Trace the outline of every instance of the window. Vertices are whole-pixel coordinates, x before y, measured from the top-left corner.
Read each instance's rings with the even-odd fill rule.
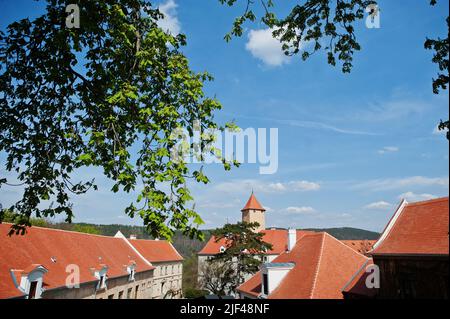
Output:
[[[120,291],[118,295],[118,299],[123,299],[123,297],[124,291]]]
[[[132,288],[129,288],[127,291],[127,299],[131,299],[132,295]]]
[[[138,296],[139,286],[136,286],[135,289],[135,294],[134,299],[138,299]]]
[[[112,294],[108,296],[108,299],[114,299],[114,294]]]
[[[268,283],[268,274],[263,274],[263,293],[264,295],[268,295],[269,294]]]
[[[29,299],[34,299],[36,298],[37,286],[38,282],[36,281],[32,281],[30,284],[29,295]]]

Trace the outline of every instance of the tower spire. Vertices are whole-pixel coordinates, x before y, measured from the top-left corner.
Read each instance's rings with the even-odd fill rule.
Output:
[[[242,221],[248,223],[253,223],[255,222],[259,224],[259,227],[254,231],[259,232],[265,229],[265,209],[259,202],[256,198],[252,188],[252,192],[250,197],[243,209],[241,210],[242,214]]]

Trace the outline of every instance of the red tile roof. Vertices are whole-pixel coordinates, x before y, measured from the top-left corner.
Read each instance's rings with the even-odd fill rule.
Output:
[[[9,237],[10,224],[0,224],[0,298],[8,298],[22,296],[21,292],[14,286],[10,271],[15,269],[14,274],[20,276],[21,271],[27,271],[36,264],[41,265],[48,270],[44,277],[44,285],[46,290],[64,286],[67,275],[66,266],[70,264],[78,265],[80,270],[80,280],[83,283],[97,280],[90,269],[97,268],[101,263],[108,266],[107,276],[110,278],[128,275],[126,267],[132,261],[136,261],[136,272],[142,272],[155,268],[139,256],[124,240],[117,238],[59,230],[36,227],[31,227],[24,236],[16,235]]]
[[[272,244],[273,248],[265,253],[268,255],[278,255],[287,250],[288,234],[288,230],[284,229],[267,229],[260,232],[264,233],[263,240],[268,243]],[[213,235],[203,248],[197,255],[215,255],[220,253],[220,247],[227,247],[228,245],[225,239],[221,239],[218,243]],[[307,234],[315,233],[310,231],[305,231],[297,230],[297,241]]]
[[[183,257],[177,252],[170,242],[163,240],[151,240],[133,239],[129,239],[130,244],[136,249],[138,250],[141,255],[152,263],[164,262],[175,261],[182,261]]]
[[[256,210],[260,210],[265,211],[265,210],[261,204],[260,204],[256,198],[253,193],[252,193],[248,201],[244,207],[241,211],[243,211],[251,209]]]
[[[351,248],[360,253],[365,254],[372,249],[373,245],[375,244],[376,240],[341,240],[341,242],[342,242]]]
[[[291,252],[285,252],[273,260],[272,263],[295,263],[294,269],[290,270],[274,291],[269,295],[269,299],[343,299],[342,289],[355,272],[360,269],[363,264],[367,262],[368,258],[350,248],[335,238],[326,233],[307,234],[301,238]],[[237,290],[254,296],[259,295],[261,288],[261,277],[259,272],[257,274],[240,286]]]
[[[437,199],[412,203],[406,203],[400,206],[386,227],[383,233],[371,252],[372,255],[449,255],[449,199],[447,197]]]

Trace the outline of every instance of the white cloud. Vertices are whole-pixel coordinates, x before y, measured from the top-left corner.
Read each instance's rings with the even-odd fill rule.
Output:
[[[255,58],[259,59],[269,66],[280,66],[290,61],[290,57],[285,55],[282,49],[282,45],[277,39],[273,37],[272,33],[273,29],[261,29],[259,30],[250,30],[248,36],[248,41],[246,44],[246,48]]]
[[[396,152],[400,151],[399,150],[399,147],[393,146],[387,146],[385,147],[384,147],[380,150],[378,150],[378,153],[381,154]]]
[[[298,207],[294,206],[289,206],[291,207],[287,207],[286,210],[288,213],[299,214],[311,214],[316,212],[314,208],[307,206]]]
[[[268,185],[267,184],[267,188],[276,192],[282,192],[286,191],[286,186],[284,184],[277,182],[279,183],[272,183]]]
[[[294,191],[312,191],[321,189],[319,184],[314,182],[305,181],[301,180],[303,181],[292,181],[288,183],[288,187]]]
[[[158,26],[164,30],[169,32],[173,35],[178,35],[181,31],[181,25],[179,20],[177,16],[177,12],[176,10],[178,6],[174,0],[168,0],[164,3],[159,6],[160,12],[164,15],[164,19],[158,20]]]
[[[398,196],[399,199],[405,199],[408,201],[413,202],[427,200],[433,199],[438,197],[437,196],[430,194],[425,193],[419,194],[417,194],[413,192],[405,192],[407,193],[403,193]]]
[[[374,202],[369,204],[364,207],[366,209],[376,210],[380,210],[387,209],[391,207],[391,204],[385,201],[377,201],[379,202]]]
[[[435,186],[440,186],[445,188],[449,188],[449,177],[439,177],[433,178],[421,176],[412,176],[414,177],[400,178],[396,178],[378,179],[372,180],[354,185],[351,189],[362,189],[374,191],[378,191],[398,189],[402,189],[412,187]]]
[[[218,184],[213,188],[217,191],[220,191],[228,193],[233,192],[233,193],[248,194],[252,189],[257,193],[281,193],[294,192],[315,191],[320,189],[320,184],[313,182],[303,180],[284,182],[265,182],[253,179],[245,179],[243,180],[234,180]]]

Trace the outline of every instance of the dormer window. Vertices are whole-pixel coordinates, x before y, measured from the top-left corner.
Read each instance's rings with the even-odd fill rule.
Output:
[[[289,272],[291,270],[295,267],[295,263],[264,263],[261,270],[262,278],[262,282],[261,297],[266,298],[276,289],[279,284],[283,279]]]
[[[134,261],[131,261],[127,267],[127,271],[129,275],[129,281],[133,281],[135,280],[136,264]]]
[[[219,250],[221,252],[219,253],[224,253],[226,250],[227,249],[223,246],[221,246]]]
[[[97,269],[94,269],[94,275],[98,280],[97,290],[106,289],[107,287],[107,272],[108,268],[106,265],[102,264],[100,265],[99,265]]]
[[[37,299],[41,298],[41,295],[44,290],[43,287],[43,276],[49,271],[45,267],[39,264],[32,264],[24,270],[19,270],[21,271],[14,270],[14,272],[20,274],[20,284],[17,283],[16,278],[18,279],[14,274],[13,276],[16,287],[20,290],[26,295],[28,299]]]

